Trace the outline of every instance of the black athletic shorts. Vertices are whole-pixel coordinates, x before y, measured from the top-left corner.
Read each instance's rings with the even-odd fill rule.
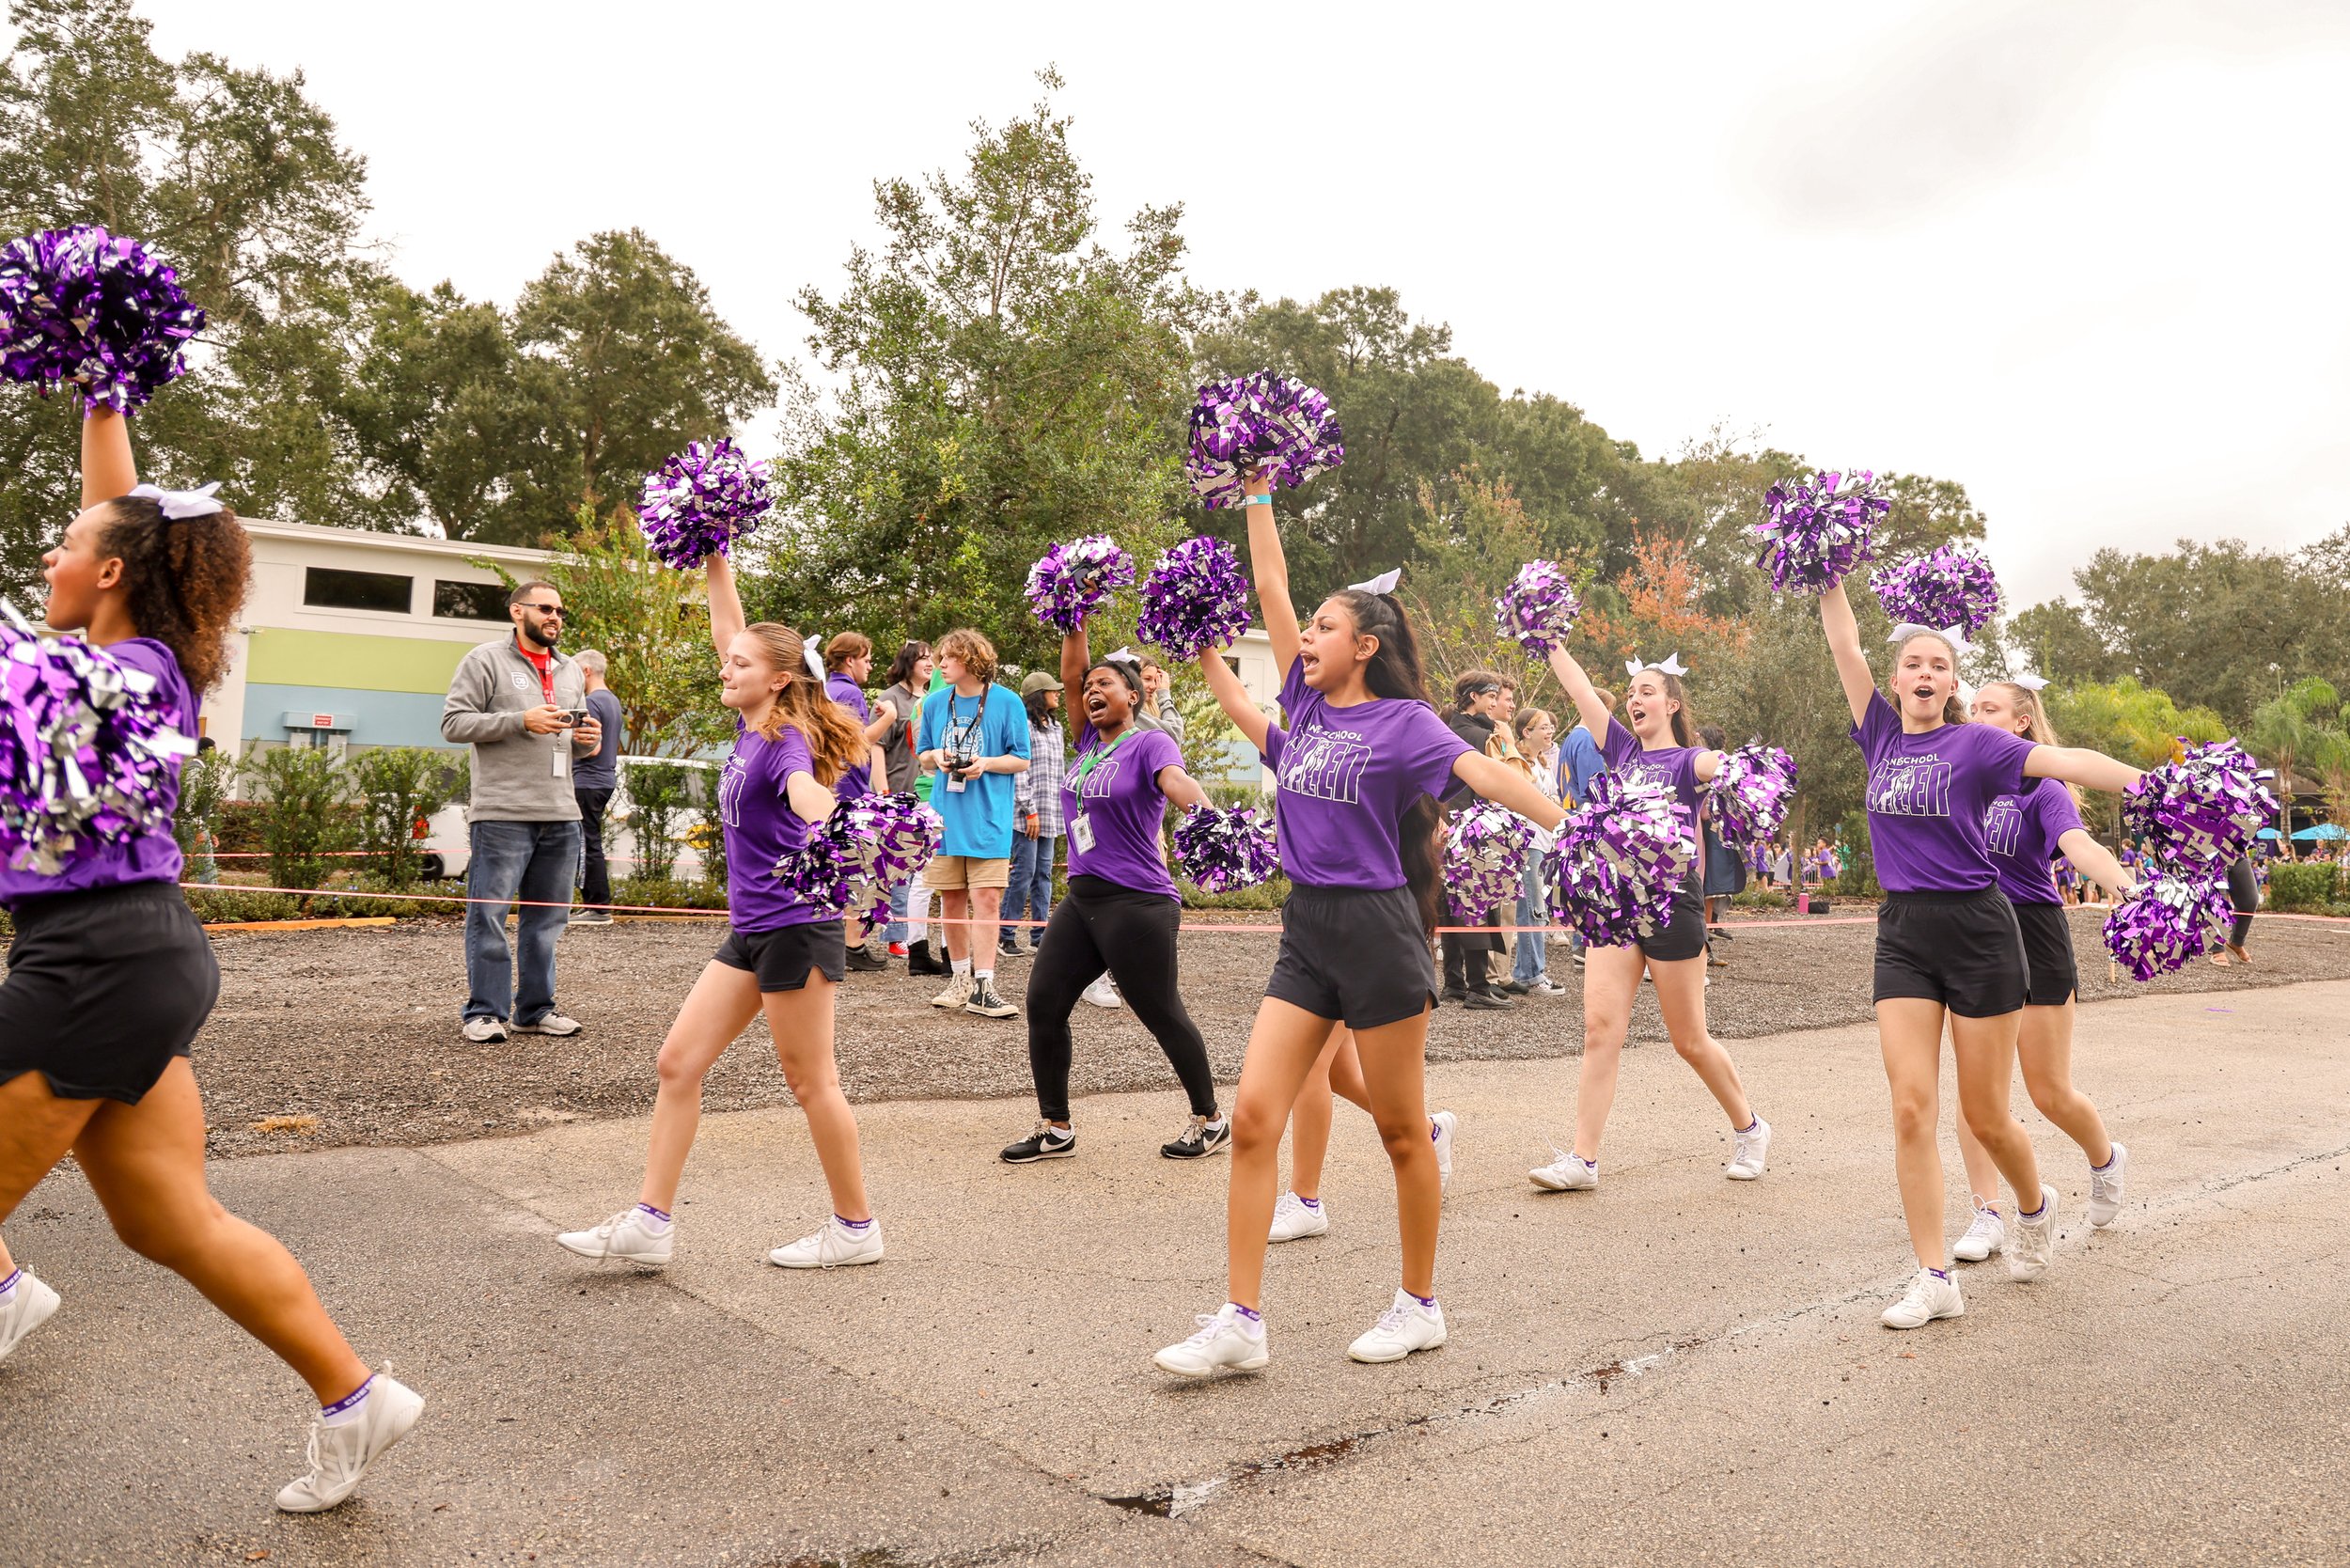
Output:
[[[837,919],[788,926],[762,932],[731,931],[714,956],[717,962],[755,975],[761,994],[804,990],[811,971],[822,972],[827,980],[838,984],[847,971],[844,922]]]
[[[2054,903],[2018,902],[2013,905],[2020,929],[2029,973],[2027,1006],[2060,1007],[2075,996],[2077,984],[2076,964],[2070,924],[2063,907]]]
[[[1917,998],[1936,1001],[1960,1017],[1994,1017],[2019,1011],[2025,1004],[2030,979],[2015,911],[1997,887],[1975,892],[1888,892],[1878,917],[1872,999]]]
[[[1705,955],[1707,931],[1701,892],[1697,888],[1694,866],[1692,880],[1672,901],[1670,919],[1652,936],[1639,937],[1635,944],[1646,959],[1658,962],[1686,960]]]
[[[175,885],[144,882],[24,899],[12,911],[16,933],[0,990],[0,1081],[39,1071],[55,1096],[72,1099],[109,1099],[134,1105],[155,1085],[173,1058],[185,1056],[219,995],[219,970],[210,941]]]
[[[1282,911],[1282,935],[1266,993],[1321,1017],[1340,1021],[1358,1031],[1417,1016],[1437,999],[1437,974],[1416,899],[1409,887],[1380,889],[1340,888],[1293,885]]]

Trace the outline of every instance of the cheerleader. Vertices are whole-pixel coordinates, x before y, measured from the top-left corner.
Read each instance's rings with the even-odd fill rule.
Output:
[[[729,933],[690,991],[659,1052],[657,1094],[639,1201],[591,1229],[557,1235],[559,1245],[584,1257],[661,1269],[673,1254],[675,1196],[698,1123],[703,1079],[718,1058],[763,1010],[792,1096],[803,1109],[830,1192],[833,1213],[815,1231],[769,1253],[770,1262],[792,1270],[873,1263],[884,1256],[884,1238],[866,1197],[854,1117],[840,1089],[834,1048],[837,989],[847,968],[844,929],[839,913],[814,906],[770,873],[779,857],[806,846],[811,825],[826,821],[836,805],[835,784],[869,754],[865,734],[803,664],[803,639],[774,622],[747,625],[728,558],[714,554],[705,562],[713,637],[721,661],[721,702],[737,712],[737,738],[719,782],[719,809],[728,873]]]
[[[2087,832],[2074,792],[2056,779],[2043,777],[2018,792],[1998,796],[1985,813],[1984,839],[2000,888],[2015,911],[2029,980],[2016,1039],[2016,1052],[2032,1102],[2039,1111],[2075,1141],[2090,1162],[2089,1221],[2095,1228],[2109,1226],[2122,1209],[2127,1148],[2110,1140],[2096,1106],[2072,1084],[2071,1061],[2076,983],[2076,957],[2062,896],[2050,876],[2050,862],[2056,855],[2124,898],[2131,888],[2116,859]],[[1982,1261],[2004,1246],[2005,1227],[1998,1198],[1998,1168],[1963,1116],[1958,1122],[1958,1138],[1974,1201],[1975,1218],[1951,1250],[1960,1261]],[[2038,694],[2043,682],[2031,677],[1986,684],[1976,693],[1971,709],[1973,722],[2002,729],[2039,745],[2055,745],[2059,740]],[[2010,1103],[2003,1085],[2000,1104]]]
[[[1106,972],[1167,1057],[1189,1098],[1190,1121],[1160,1152],[1168,1158],[1196,1159],[1220,1152],[1230,1142],[1230,1121],[1219,1112],[1205,1043],[1178,990],[1177,935],[1182,905],[1161,847],[1161,828],[1169,804],[1190,810],[1208,804],[1206,792],[1185,771],[1178,744],[1167,731],[1138,724],[1144,696],[1136,667],[1123,661],[1091,661],[1082,623],[1062,639],[1060,679],[1081,704],[1076,751],[1062,776],[1069,896],[1054,908],[1038,943],[1027,986],[1028,1048],[1041,1117],[1030,1136],[1000,1151],[1004,1163],[1023,1164],[1074,1155],[1076,1140],[1069,1110],[1069,1078],[1073,1047],[1069,1019],[1085,990]]]
[[[309,1471],[279,1491],[275,1505],[290,1513],[323,1512],[349,1497],[372,1463],[414,1427],[425,1406],[417,1393],[361,1362],[324,1309],[303,1269],[275,1238],[222,1209],[204,1178],[206,1120],[189,1050],[219,994],[219,970],[206,936],[176,886],[183,860],[167,827],[89,849],[55,874],[0,867],[0,905],[11,911],[17,933],[0,996],[0,1219],[4,1219],[70,1150],[125,1245],[179,1274],[302,1376],[321,1403],[308,1446]],[[82,635],[124,667],[150,678],[181,736],[196,736],[199,695],[222,675],[250,572],[250,543],[233,513],[205,492],[170,493],[139,484],[122,416],[93,407],[83,421],[83,510],[43,558],[48,625]],[[0,1358],[58,1309],[60,1296],[0,1248]],[[176,759],[162,804],[177,800]]]
[[[1340,1098],[1371,1115],[1360,1058],[1350,1029],[1336,1027],[1290,1112],[1291,1184],[1277,1199],[1268,1239],[1275,1244],[1327,1234],[1330,1218],[1320,1185],[1332,1130],[1335,1103]],[[1440,1193],[1449,1187],[1457,1117],[1451,1110],[1438,1110],[1430,1114],[1430,1137],[1437,1161]]]
[[[1536,1186],[1550,1191],[1589,1190],[1598,1186],[1600,1143],[1615,1095],[1632,1006],[1645,971],[1653,980],[1659,1007],[1676,1050],[1697,1074],[1727,1115],[1735,1142],[1724,1173],[1731,1180],[1749,1181],[1763,1176],[1773,1130],[1753,1112],[1731,1057],[1708,1032],[1704,1002],[1708,949],[1700,862],[1673,901],[1669,922],[1628,946],[1590,948],[1585,962],[1585,1043],[1579,1069],[1574,1147],[1528,1175]],[[1677,653],[1659,664],[1628,663],[1630,678],[1622,702],[1630,729],[1614,718],[1579,663],[1560,647],[1549,653],[1550,666],[1592,733],[1603,735],[1602,753],[1608,769],[1628,779],[1646,779],[1668,786],[1686,811],[1693,834],[1700,820],[1700,786],[1710,782],[1722,765],[1722,753],[1700,746]]]
[[[1953,1044],[1961,1113],[2019,1198],[2016,1231],[2008,1253],[2012,1278],[2038,1278],[2048,1266],[2057,1215],[2056,1191],[2042,1183],[2031,1142],[2009,1107],[2010,1074],[2029,983],[2022,933],[1991,859],[1983,824],[2000,795],[2020,795],[2030,779],[2053,778],[2096,790],[2122,792],[2138,771],[2093,752],[2034,743],[2000,726],[1966,723],[1957,697],[1961,635],[1905,623],[1893,629],[1895,703],[1877,690],[1846,591],[1841,582],[1820,597],[1822,622],[1870,772],[1865,793],[1876,874],[1887,892],[1875,941],[1873,996],[1893,1114],[1897,1178],[1919,1268],[1902,1297],[1881,1314],[1886,1326],[1906,1330],[1964,1312],[1962,1294],[1948,1272],[1942,1166],[1935,1137],[1940,1043],[1946,1014]]]
[[[1198,662],[1223,709],[1276,772],[1278,855],[1291,882],[1278,956],[1254,1023],[1236,1098],[1228,1223],[1228,1299],[1190,1339],[1158,1352],[1156,1365],[1180,1376],[1263,1368],[1269,1359],[1260,1288],[1277,1197],[1278,1142],[1292,1108],[1338,1023],[1354,1032],[1368,1099],[1395,1171],[1402,1241],[1402,1285],[1376,1322],[1347,1351],[1356,1361],[1387,1362],[1444,1342],[1446,1329],[1434,1281],[1441,1185],[1424,1096],[1424,1046],[1437,980],[1430,947],[1440,898],[1436,799],[1457,780],[1543,826],[1557,827],[1564,813],[1521,773],[1473,749],[1452,733],[1429,701],[1415,632],[1393,597],[1394,574],[1332,594],[1299,626],[1264,475],[1247,484],[1247,530],[1255,585],[1281,682],[1288,729],[1269,723],[1215,649],[1203,650]]]

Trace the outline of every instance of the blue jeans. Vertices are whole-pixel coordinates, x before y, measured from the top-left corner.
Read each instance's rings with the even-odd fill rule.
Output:
[[[1516,924],[1523,926],[1547,923],[1545,892],[1540,853],[1528,856],[1522,882],[1522,888],[1516,908]],[[1545,932],[1522,932],[1516,934],[1512,980],[1529,985],[1546,977]]]
[[[1034,838],[1014,834],[1010,878],[1002,902],[1001,917],[1007,922],[1016,919],[1048,920],[1051,915],[1056,838],[1042,835]],[[1043,932],[1039,928],[1026,931],[1030,946],[1041,940]],[[1019,929],[1007,925],[1002,935],[1013,936]]]
[[[904,944],[908,939],[910,927],[906,919],[911,884],[901,884],[892,886],[888,892],[888,909],[892,917],[885,926],[884,940],[889,944]]]
[[[555,943],[566,926],[582,837],[579,822],[478,822],[470,823],[471,858],[467,879],[468,897],[490,902],[467,904],[464,935],[469,993],[463,1018],[489,1017],[534,1025],[555,1008]],[[519,913],[517,977],[511,970],[504,922],[508,905],[519,898],[526,904]]]

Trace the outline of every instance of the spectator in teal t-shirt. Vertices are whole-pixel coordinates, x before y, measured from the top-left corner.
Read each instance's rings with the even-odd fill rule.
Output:
[[[936,646],[937,674],[950,684],[924,698],[916,735],[917,761],[923,771],[936,774],[930,802],[945,824],[942,844],[925,880],[940,896],[952,979],[935,1002],[989,1017],[1012,1018],[1018,1010],[996,995],[993,983],[1001,902],[1010,875],[1014,823],[1013,776],[1027,770],[1030,752],[1028,715],[1018,693],[992,682],[997,660],[991,642],[977,631],[963,629],[948,633]]]

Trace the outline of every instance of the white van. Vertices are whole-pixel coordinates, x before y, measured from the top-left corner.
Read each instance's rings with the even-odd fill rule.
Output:
[[[633,873],[638,859],[627,792],[627,769],[633,763],[657,763],[684,767],[703,775],[693,808],[682,813],[671,830],[682,839],[704,820],[712,806],[720,763],[709,760],[621,755],[618,760],[620,783],[605,813],[603,837],[605,855],[615,880]],[[427,824],[424,873],[429,878],[463,878],[470,864],[470,843],[465,805],[452,804],[431,817]],[[702,875],[701,856],[690,842],[680,842],[671,875],[678,881],[695,881]]]

